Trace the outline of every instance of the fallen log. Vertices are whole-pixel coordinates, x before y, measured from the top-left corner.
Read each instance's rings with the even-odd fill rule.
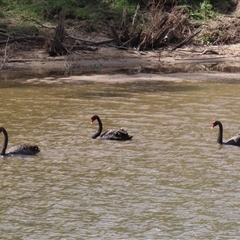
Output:
[[[7,43],[20,42],[30,40],[34,40],[32,41],[39,40],[43,40],[43,41],[47,40],[47,38],[43,36],[24,36],[26,37],[21,37],[11,38],[8,40],[0,41],[0,45],[6,44]]]
[[[84,42],[96,45],[99,45],[109,43],[113,41],[115,39],[108,39],[100,41],[93,41],[81,38],[78,38],[68,34],[68,37],[78,41]]]

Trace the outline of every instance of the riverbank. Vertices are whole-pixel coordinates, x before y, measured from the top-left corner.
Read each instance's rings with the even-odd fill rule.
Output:
[[[82,78],[86,79],[85,75],[100,75],[104,79],[113,79],[113,77],[106,77],[109,75],[120,74],[127,75],[146,74],[152,74],[159,76],[159,80],[168,80],[173,79],[190,80],[188,77],[197,72],[193,80],[206,80],[220,79],[224,80],[231,79],[239,80],[238,73],[240,70],[240,43],[235,45],[213,46],[201,47],[189,46],[173,51],[170,49],[156,51],[140,52],[133,50],[119,50],[113,47],[102,47],[95,51],[79,51],[64,57],[49,57],[45,50],[37,48],[21,49],[16,49],[10,53],[3,68],[0,72],[1,79],[10,79],[43,78],[56,77],[63,78],[72,76],[72,78],[81,80]],[[156,80],[153,76],[152,80]]]

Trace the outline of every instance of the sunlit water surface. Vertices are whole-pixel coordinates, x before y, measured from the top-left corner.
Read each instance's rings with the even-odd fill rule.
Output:
[[[40,146],[41,154],[33,157],[5,157],[0,159],[0,214],[1,223],[0,227],[1,239],[158,239],[240,239],[240,147],[219,147],[216,143],[218,129],[210,130],[213,120],[221,120],[224,126],[224,139],[234,136],[240,129],[239,116],[240,84],[234,83],[201,82],[197,83],[150,82],[114,83],[89,83],[55,84],[0,81],[0,124],[9,131],[9,146],[21,143],[32,143]],[[94,140],[90,137],[97,129],[97,122],[90,126],[90,117],[97,113],[102,119],[105,130],[123,127],[133,136],[133,141],[123,142]]]

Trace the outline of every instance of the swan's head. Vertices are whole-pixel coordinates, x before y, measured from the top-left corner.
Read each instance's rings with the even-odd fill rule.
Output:
[[[96,119],[100,119],[99,118],[97,115],[93,115],[91,118],[90,124],[92,124]]]
[[[31,151],[35,154],[40,152],[40,148],[39,150],[38,146],[31,146]]]
[[[220,125],[220,121],[216,121],[212,123],[211,129],[213,129],[215,126]]]
[[[40,148],[39,150],[38,146],[34,145],[35,146],[29,146],[25,145],[22,150],[23,152],[24,150],[27,154],[32,155],[34,155],[40,152]]]

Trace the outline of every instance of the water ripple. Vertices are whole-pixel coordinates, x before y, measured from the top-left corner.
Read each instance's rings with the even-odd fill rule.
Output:
[[[9,133],[9,146],[23,142],[37,143],[42,151],[37,157],[0,158],[1,202],[1,238],[6,239],[159,239],[237,239],[240,233],[238,226],[239,211],[240,179],[239,174],[240,168],[238,147],[220,147],[216,145],[217,129],[210,130],[211,123],[218,118],[224,125],[224,138],[238,132],[238,108],[240,85],[224,83],[169,83],[157,82],[153,83],[141,82],[107,84],[67,84],[55,85],[49,82],[47,86],[43,84],[28,84],[12,86],[7,85],[0,89],[2,98],[1,111],[1,125],[5,126]],[[135,136],[131,142],[116,142],[96,140],[91,139],[91,135],[97,130],[97,124],[89,125],[92,114],[99,114],[103,121],[104,129],[126,128],[130,134]]]

